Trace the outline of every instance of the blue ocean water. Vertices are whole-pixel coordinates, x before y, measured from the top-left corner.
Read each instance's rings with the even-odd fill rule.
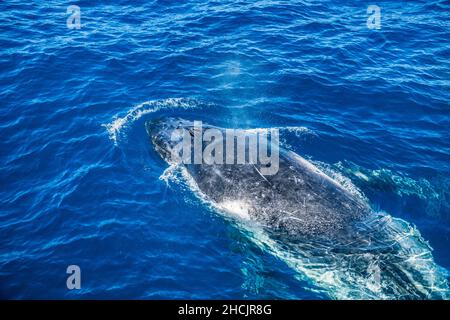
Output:
[[[89,298],[219,298],[328,299],[328,293],[315,289],[282,260],[253,243],[241,229],[198,200],[183,184],[165,178],[166,164],[155,154],[144,127],[144,122],[167,115],[193,118],[224,127],[247,128],[280,128],[284,145],[348,182],[348,186],[364,193],[374,208],[414,224],[433,249],[434,262],[450,271],[450,1],[421,1],[234,1],[118,1],[102,4],[89,1],[52,1],[30,2],[9,0],[0,2],[0,297],[9,299],[36,298],[68,299]],[[66,289],[66,267],[74,264],[81,267],[82,285],[80,290]],[[367,6],[375,4],[381,8],[381,29],[367,28]],[[73,3],[80,7],[81,29],[68,29],[66,8]]]

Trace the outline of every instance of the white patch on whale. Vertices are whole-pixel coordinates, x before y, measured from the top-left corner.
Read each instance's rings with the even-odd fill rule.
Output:
[[[250,208],[248,204],[245,200],[226,200],[217,204],[218,207],[223,210],[239,217],[246,220],[250,220],[249,209]]]

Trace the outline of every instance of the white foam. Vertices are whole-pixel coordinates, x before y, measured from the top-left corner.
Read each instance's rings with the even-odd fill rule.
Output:
[[[277,126],[279,127],[263,128],[256,128],[244,129],[244,131],[250,134],[270,134],[270,130],[273,129],[280,131],[280,138],[279,142],[281,146],[287,149],[292,149],[292,146],[288,143],[284,134],[286,133],[292,133],[298,138],[303,138],[305,139],[318,137],[317,133],[310,129],[306,127],[302,126]]]
[[[302,126],[277,126],[279,127],[263,128],[256,128],[244,129],[246,132],[255,134],[260,133],[264,133],[269,134],[270,130],[274,129],[279,131],[283,133],[284,132],[294,133],[296,137],[300,137],[309,136],[317,137],[317,134],[312,130],[306,127]]]
[[[285,130],[289,132],[294,133],[297,137],[301,137],[305,135],[308,135],[316,137],[318,136],[317,133],[310,129],[306,127],[302,126],[289,126],[285,127],[281,127],[280,130]]]
[[[178,165],[174,163],[175,164],[170,164],[169,167],[166,168],[161,175],[160,174],[159,180],[164,181],[166,185],[169,185],[169,182],[172,181],[176,181],[177,179],[177,175],[178,169],[179,171],[181,167]]]
[[[125,115],[121,117],[117,115],[114,116],[114,120],[107,124],[102,124],[107,129],[110,139],[117,145],[121,130],[122,130],[145,115],[149,114],[154,113],[163,109],[170,109],[175,108],[188,109],[197,107],[199,104],[199,102],[193,99],[181,98],[167,98],[169,99],[155,100],[150,100],[142,103],[134,107],[127,111]]]

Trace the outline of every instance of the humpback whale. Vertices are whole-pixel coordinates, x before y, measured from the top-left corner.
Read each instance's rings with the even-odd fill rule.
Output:
[[[220,212],[232,217],[241,225],[249,230],[255,243],[268,250],[299,272],[299,277],[310,281],[315,290],[320,290],[337,299],[447,299],[449,293],[446,271],[435,263],[431,253],[432,249],[414,226],[401,219],[395,218],[385,213],[372,210],[366,197],[351,192],[308,160],[293,152],[280,147],[272,152],[279,152],[278,172],[272,175],[263,175],[255,164],[176,163],[186,174],[196,195],[209,203]],[[191,134],[191,140],[195,135],[195,128],[192,121],[176,118],[166,118],[147,122],[146,128],[155,150],[168,164],[174,164],[174,157],[183,158],[176,146],[180,142],[173,133],[181,128]],[[200,130],[214,129],[222,132],[226,129],[204,124]],[[217,139],[210,143],[218,143]]]

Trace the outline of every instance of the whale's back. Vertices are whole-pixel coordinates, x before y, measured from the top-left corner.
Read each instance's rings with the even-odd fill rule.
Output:
[[[340,184],[333,180],[308,161],[292,152],[281,150],[280,155],[278,172],[273,175],[262,175],[257,166],[249,164],[193,165],[188,165],[188,170],[196,182],[199,190],[220,208],[245,218],[258,221],[265,226],[278,231],[286,232],[291,235],[331,235],[348,227],[352,221],[358,220],[369,212],[369,207],[365,202],[346,191]]]

